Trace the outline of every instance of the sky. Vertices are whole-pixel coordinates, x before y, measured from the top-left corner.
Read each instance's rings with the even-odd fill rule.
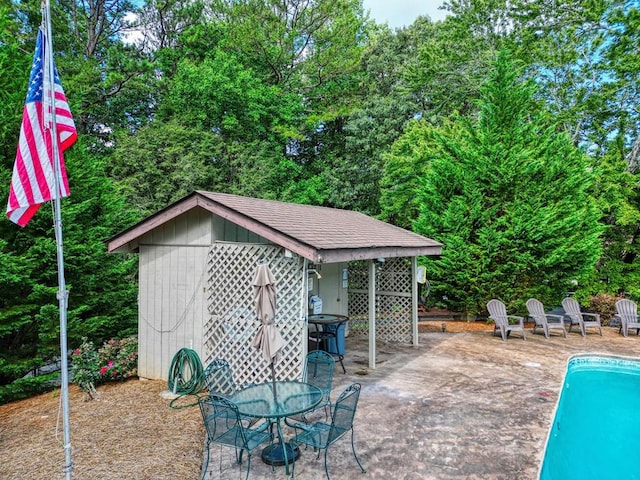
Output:
[[[420,15],[428,15],[432,21],[437,21],[445,18],[445,12],[437,9],[442,5],[443,0],[363,0],[363,4],[365,11],[369,10],[370,17],[380,24],[387,23],[391,29],[400,28],[412,24],[416,17]]]

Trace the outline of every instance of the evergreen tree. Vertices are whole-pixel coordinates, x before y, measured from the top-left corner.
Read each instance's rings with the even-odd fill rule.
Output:
[[[549,304],[559,301],[575,282],[579,284],[590,275],[601,252],[599,214],[591,193],[594,177],[585,154],[575,147],[566,133],[559,133],[546,114],[538,109],[532,100],[535,88],[532,82],[521,82],[519,73],[507,54],[501,51],[493,68],[489,80],[481,90],[480,113],[475,122],[458,118],[451,127],[444,127],[436,133],[420,196],[421,209],[415,230],[444,243],[443,255],[429,267],[434,293],[446,296],[453,308],[476,313],[484,311],[486,302],[492,298],[502,299],[512,307],[519,307],[532,295]]]
[[[137,308],[136,257],[108,254],[105,247],[108,239],[137,220],[131,209],[127,207],[124,196],[104,174],[104,158],[90,154],[82,137],[65,154],[72,195],[62,200],[62,216],[66,286],[69,291],[68,318],[69,348],[79,345],[84,336],[99,344],[110,338],[130,335],[135,332]],[[0,224],[0,286],[0,386],[24,376],[29,370],[45,365],[59,356],[59,312],[56,294],[58,290],[56,245],[50,204],[44,204],[25,228],[21,229],[6,220]]]
[[[417,194],[423,182],[425,173],[437,144],[434,140],[434,135],[442,129],[436,127],[421,119],[408,124],[403,134],[393,143],[389,152],[383,155],[384,161],[384,172],[380,181],[381,187],[380,201],[381,211],[380,218],[383,220],[406,229],[411,229],[413,223],[418,215],[421,201]]]
[[[583,302],[593,295],[604,293],[618,295],[623,293],[634,299],[640,298],[640,263],[638,259],[640,255],[640,208],[639,188],[636,173],[635,175],[627,169],[627,161],[623,154],[623,139],[617,139],[611,143],[618,144],[618,151],[613,147],[608,147],[608,153],[600,161],[597,168],[596,194],[599,206],[603,213],[602,220],[605,226],[603,238],[603,254],[599,260],[592,284],[581,295]]]

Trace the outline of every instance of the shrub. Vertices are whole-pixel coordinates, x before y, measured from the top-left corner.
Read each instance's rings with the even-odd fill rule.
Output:
[[[106,342],[101,348],[96,351],[94,344],[85,339],[80,347],[72,352],[71,381],[77,385],[87,395],[88,399],[94,399],[97,393],[95,389],[96,385],[109,381],[122,380],[137,375],[137,337],[129,337],[122,339],[112,339]]]
[[[615,313],[615,302],[620,298],[614,295],[605,293],[599,293],[599,294],[592,296],[589,301],[589,308],[594,312],[599,314],[601,319],[602,325],[609,325],[612,318]]]
[[[85,338],[82,344],[72,352],[71,363],[70,380],[78,386],[87,395],[89,399],[95,398],[97,393],[95,387],[99,380],[99,357],[93,343],[89,341]]]
[[[98,352],[101,365],[100,372],[101,379],[104,381],[115,380],[122,380],[137,375],[137,360],[138,356],[137,349],[138,345],[136,336],[122,339],[112,339],[106,342]]]
[[[7,385],[0,386],[0,404],[11,402],[17,400],[28,398],[34,395],[54,389],[60,374],[56,372],[43,375],[18,379]]]

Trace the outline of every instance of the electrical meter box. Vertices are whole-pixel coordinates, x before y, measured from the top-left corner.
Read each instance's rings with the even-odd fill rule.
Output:
[[[313,315],[317,315],[322,313],[322,300],[319,296],[315,295],[314,295],[310,297],[309,304],[309,313]]]

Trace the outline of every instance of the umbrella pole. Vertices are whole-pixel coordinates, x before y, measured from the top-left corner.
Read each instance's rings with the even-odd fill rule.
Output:
[[[277,406],[277,394],[276,390],[275,371],[274,362],[272,361],[270,365],[271,367],[272,384],[273,388],[274,402]]]

